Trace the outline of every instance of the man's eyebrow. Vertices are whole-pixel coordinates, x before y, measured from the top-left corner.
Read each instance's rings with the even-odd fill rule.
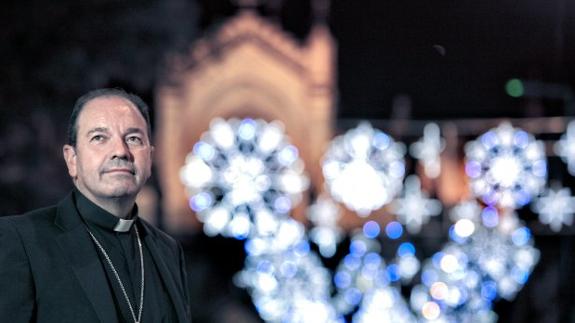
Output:
[[[126,131],[126,134],[138,133],[144,135],[145,133],[141,128],[133,127],[132,128],[128,128]]]
[[[97,127],[88,131],[87,134],[88,136],[94,133],[101,132],[105,133],[109,132],[107,127]]]

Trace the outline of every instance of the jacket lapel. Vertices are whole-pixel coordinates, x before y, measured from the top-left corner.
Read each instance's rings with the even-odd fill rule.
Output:
[[[98,255],[96,250],[74,205],[71,194],[59,204],[55,221],[56,225],[62,229],[63,233],[57,237],[58,244],[70,262],[74,273],[81,286],[83,291],[93,306],[94,310],[101,322],[116,322],[118,321],[115,311],[115,307],[107,279]]]
[[[163,282],[171,299],[180,322],[186,322],[189,320],[186,314],[185,304],[181,303],[185,296],[181,292],[176,283],[174,275],[174,270],[170,271],[164,260],[165,255],[161,253],[155,239],[154,234],[145,224],[144,226],[147,232],[144,242],[150,253],[158,269]],[[180,268],[175,268],[176,273],[180,271]]]

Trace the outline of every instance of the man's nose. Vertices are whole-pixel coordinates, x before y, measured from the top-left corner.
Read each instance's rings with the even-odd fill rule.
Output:
[[[132,159],[132,155],[128,145],[122,138],[116,138],[116,139],[112,141],[113,146],[112,149],[112,158],[118,158],[130,160]]]

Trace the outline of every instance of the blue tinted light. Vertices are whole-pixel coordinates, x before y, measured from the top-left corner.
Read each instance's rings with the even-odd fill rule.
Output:
[[[209,144],[203,141],[199,141],[194,145],[193,150],[194,154],[200,156],[203,160],[207,161],[211,160],[215,156],[216,152],[214,148]]]
[[[381,132],[377,132],[373,137],[373,144],[376,148],[380,150],[384,150],[388,147],[391,142],[390,137],[385,134]]]
[[[525,148],[528,144],[529,142],[529,138],[528,134],[524,131],[520,130],[517,130],[514,135],[514,144],[521,148]]]
[[[520,269],[516,267],[515,266],[512,270],[511,274],[514,280],[519,284],[524,285],[528,280],[529,276],[529,272]]]
[[[380,227],[378,223],[374,221],[369,221],[364,224],[363,228],[363,232],[365,236],[371,239],[376,238],[380,233]]]
[[[242,120],[238,128],[238,136],[242,139],[248,141],[253,139],[256,133],[256,122],[252,119],[246,119]]]
[[[535,176],[545,178],[547,175],[547,165],[545,160],[538,160],[532,163],[532,171]]]
[[[498,136],[492,131],[488,131],[480,137],[480,141],[485,147],[490,148],[494,147],[494,146],[498,145]]]
[[[369,266],[372,266],[381,264],[382,260],[380,255],[374,252],[369,252],[364,258],[364,263]]]
[[[343,262],[345,267],[350,270],[354,270],[358,268],[359,267],[361,262],[359,258],[352,255],[348,255],[344,258]]]
[[[395,239],[393,240],[400,238],[403,233],[403,228],[401,224],[399,222],[395,221],[391,221],[386,225],[385,229],[386,235],[391,239]]]
[[[399,270],[398,266],[396,264],[392,264],[387,267],[387,271],[389,278],[390,281],[393,282],[397,281],[400,279]]]
[[[498,225],[499,221],[498,214],[497,210],[493,207],[492,206],[488,206],[482,211],[481,215],[483,224],[487,227],[492,228]]]
[[[295,252],[300,256],[310,253],[310,246],[308,242],[306,241],[300,241],[295,247]]]
[[[518,206],[522,206],[530,202],[531,198],[531,196],[529,192],[525,191],[523,188],[518,191],[515,193],[516,203]]]
[[[350,254],[354,256],[361,256],[366,252],[367,248],[367,247],[364,241],[358,240],[353,240],[350,245]]]
[[[206,192],[200,192],[190,198],[189,203],[190,208],[196,212],[200,212],[206,209],[211,206],[213,202],[213,198],[211,194]]]
[[[408,242],[405,242],[399,245],[397,252],[398,256],[402,257],[410,255],[415,255],[415,252],[416,250],[413,244]]]
[[[481,297],[485,299],[491,301],[495,299],[497,295],[497,286],[495,282],[493,281],[486,281],[482,283],[481,288]]]
[[[436,252],[432,257],[432,261],[434,265],[436,268],[440,268],[440,263],[441,259],[445,256],[445,253],[440,251],[438,252]]]
[[[362,294],[358,289],[354,288],[349,288],[351,289],[346,290],[344,296],[345,301],[349,304],[356,305],[360,302],[362,298]]]
[[[512,241],[516,246],[520,247],[526,245],[529,241],[531,237],[531,235],[530,230],[526,227],[520,227],[513,232],[511,236]]]
[[[274,210],[278,212],[279,213],[285,213],[289,212],[292,206],[291,201],[287,196],[279,196],[274,200],[273,204],[274,206]]]
[[[334,283],[338,289],[344,289],[350,286],[351,284],[351,276],[349,273],[345,272],[337,272],[334,276]]]
[[[269,273],[273,271],[273,266],[271,262],[266,260],[261,260],[257,265],[257,269],[255,269],[259,272],[265,273]]]
[[[470,161],[465,164],[465,171],[467,175],[471,178],[476,178],[480,176],[481,174],[481,166],[479,162],[475,161]]]
[[[422,273],[421,278],[422,282],[427,286],[429,286],[438,280],[438,276],[436,272],[431,270],[424,270]]]

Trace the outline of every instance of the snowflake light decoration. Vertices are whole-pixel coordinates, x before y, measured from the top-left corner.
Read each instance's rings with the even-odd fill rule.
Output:
[[[435,178],[439,176],[441,169],[440,155],[445,147],[445,140],[440,137],[440,129],[438,125],[434,123],[429,123],[424,128],[423,138],[414,143],[410,147],[410,154],[417,159],[423,164],[425,175],[430,178]]]
[[[283,253],[287,250],[292,249],[297,245],[303,242],[307,243],[304,226],[299,222],[289,217],[285,218],[281,218],[278,220],[279,224],[277,230],[274,235],[270,235],[260,236],[256,234],[253,235],[246,241],[245,246],[246,251],[249,256],[257,257],[267,255]]]
[[[569,225],[573,225],[573,215],[575,212],[575,197],[571,196],[571,192],[569,188],[560,188],[554,189],[548,188],[532,205],[532,209],[539,214],[539,219],[541,223],[549,225],[554,232],[559,232],[564,224]]]
[[[235,276],[235,283],[240,287],[247,288],[262,319],[268,322],[292,322],[296,323],[335,322],[340,321],[333,307],[329,302],[330,298],[330,275],[327,269],[321,265],[319,258],[310,251],[308,242],[303,239],[294,245],[282,251],[255,255],[248,255],[244,269]]]
[[[391,267],[391,271],[395,271],[394,268],[397,268],[397,277],[392,277],[394,281],[395,278],[400,279],[402,284],[409,284],[412,280],[415,275],[419,272],[421,265],[419,259],[415,255],[416,250],[413,244],[409,242],[404,242],[397,248],[397,255],[392,263],[388,267],[388,272]]]
[[[372,211],[379,208],[390,201],[400,189],[405,170],[403,158],[406,148],[401,144],[395,142],[386,134],[376,129],[372,128],[370,124],[364,122],[357,127],[334,139],[330,145],[324,157],[322,168],[328,190],[336,201],[342,202],[349,208],[355,211],[361,216],[366,216]]]
[[[416,175],[410,175],[405,181],[404,193],[402,197],[395,200],[392,205],[393,212],[397,215],[398,221],[405,225],[410,233],[418,233],[421,229],[422,225],[428,222],[430,216],[438,215],[442,209],[441,203],[437,200],[433,199],[429,199],[425,193],[421,191],[420,181]]]
[[[492,205],[496,204],[502,207],[516,208],[526,204],[544,188],[547,176],[545,152],[542,142],[534,140],[533,136],[522,130],[513,127],[508,123],[503,123],[499,127],[492,129],[480,136],[478,140],[468,143],[465,148],[466,152],[466,172],[471,180],[471,188],[475,196],[481,197],[485,203]]]
[[[413,287],[410,297],[410,303],[412,308],[421,322],[443,322],[447,323],[468,322],[491,323],[496,321],[496,316],[491,310],[491,298],[493,294],[491,284],[482,285],[482,274],[470,262],[463,248],[456,244],[448,244],[443,250],[435,254],[432,259],[426,262],[422,271],[422,284]]]
[[[349,252],[338,266],[333,279],[338,293],[334,298],[333,302],[337,311],[344,315],[350,313],[354,308],[360,304],[365,294],[374,289],[383,288],[389,285],[389,275],[385,261],[379,253],[380,249],[379,245],[375,240],[369,239],[360,234],[356,234],[352,239]]]
[[[473,221],[475,227],[471,234],[467,234],[468,231],[458,231],[452,226],[450,235],[453,241],[449,243],[426,263],[422,271],[422,284],[414,287],[411,297],[412,308],[424,319],[445,322],[494,322],[497,316],[491,310],[491,302],[500,297],[511,301],[528,278],[539,257],[539,251],[532,246],[533,241],[529,230],[521,224],[515,213],[510,212],[501,216],[501,220],[493,229],[482,226],[479,213],[474,217],[463,217],[457,221]]]
[[[360,323],[371,323],[375,322],[386,323],[394,323],[398,322],[407,323],[415,323],[416,321],[415,317],[411,312],[407,304],[398,289],[390,286],[375,288],[367,293],[363,299],[360,309],[353,317],[353,322]]]
[[[333,279],[335,295],[332,291],[330,272],[311,249],[304,225],[287,216],[308,185],[297,149],[287,142],[280,123],[248,119],[227,121],[216,119],[188,156],[180,175],[190,194],[190,206],[198,215],[208,235],[220,234],[245,239],[246,259],[244,269],[233,278],[237,286],[247,289],[260,316],[265,322],[344,322],[346,317],[352,317],[353,322],[495,322],[497,317],[492,310],[492,302],[498,298],[512,299],[527,280],[540,254],[534,247],[530,232],[509,208],[525,204],[545,184],[546,164],[541,145],[525,132],[504,124],[490,131],[468,146],[466,171],[471,178],[473,192],[489,204],[484,210],[474,199],[458,205],[450,212],[454,223],[449,232],[451,241],[422,266],[415,254],[415,247],[409,242],[400,243],[395,257],[388,262],[382,257],[378,237],[382,231],[377,221],[366,221],[361,232],[351,237],[350,250],[336,269]],[[328,191],[334,199],[363,216],[393,200],[402,187],[402,180],[405,173],[404,146],[365,122],[341,136],[336,137],[324,157],[322,168]],[[394,241],[402,235],[404,224],[410,233],[418,233],[430,217],[441,213],[442,205],[422,192],[419,179],[414,175],[405,180],[405,192],[390,205],[399,218],[385,225],[385,233]],[[332,256],[343,234],[337,223],[339,213],[334,201],[321,195],[307,214],[314,226],[308,233],[324,257]],[[421,268],[421,284],[413,287],[409,303],[412,313],[400,292],[401,284],[410,284]],[[423,140],[412,146],[413,153],[424,162],[433,157]],[[435,140],[433,152],[437,158],[442,147]],[[575,201],[568,205],[575,210]]]
[[[308,211],[307,217],[314,225],[309,232],[310,240],[317,244],[321,255],[328,258],[333,256],[335,254],[337,245],[343,238],[343,230],[339,227],[337,223],[341,215],[337,205],[330,198],[325,195],[320,195],[314,204],[311,205]]]
[[[450,210],[449,215],[450,218],[454,223],[451,228],[451,238],[456,241],[461,242],[471,236],[475,231],[482,213],[482,208],[474,199],[460,202]],[[488,211],[485,217],[488,223],[494,226],[498,223],[498,214],[488,213],[494,208],[487,208]],[[494,220],[493,216],[497,216],[497,221]]]
[[[575,175],[575,121],[571,121],[567,127],[566,133],[561,136],[560,140],[555,143],[554,148],[554,152],[567,164],[569,173],[572,175]]]
[[[539,259],[539,251],[533,247],[533,240],[529,229],[522,225],[514,212],[502,215],[499,223],[493,230],[477,224],[477,231],[466,241],[461,242],[469,258],[489,280],[494,281],[498,296],[511,301],[526,282],[533,268]]]
[[[464,219],[466,219],[474,221],[479,218],[479,216],[482,210],[481,205],[473,199],[469,200],[465,200],[461,202],[456,205],[450,210],[449,215],[450,219],[454,222]]]
[[[251,234],[264,235],[274,234],[278,227],[280,218],[288,213],[301,198],[301,192],[308,187],[308,180],[303,171],[303,163],[299,158],[297,148],[288,143],[283,131],[283,126],[277,121],[269,123],[262,120],[245,119],[241,120],[233,119],[226,121],[222,119],[214,119],[211,123],[209,131],[203,134],[201,140],[195,144],[193,150],[187,155],[185,166],[181,169],[180,176],[190,195],[190,207],[197,213],[199,218],[204,224],[205,234],[231,236],[239,239],[247,237]]]

